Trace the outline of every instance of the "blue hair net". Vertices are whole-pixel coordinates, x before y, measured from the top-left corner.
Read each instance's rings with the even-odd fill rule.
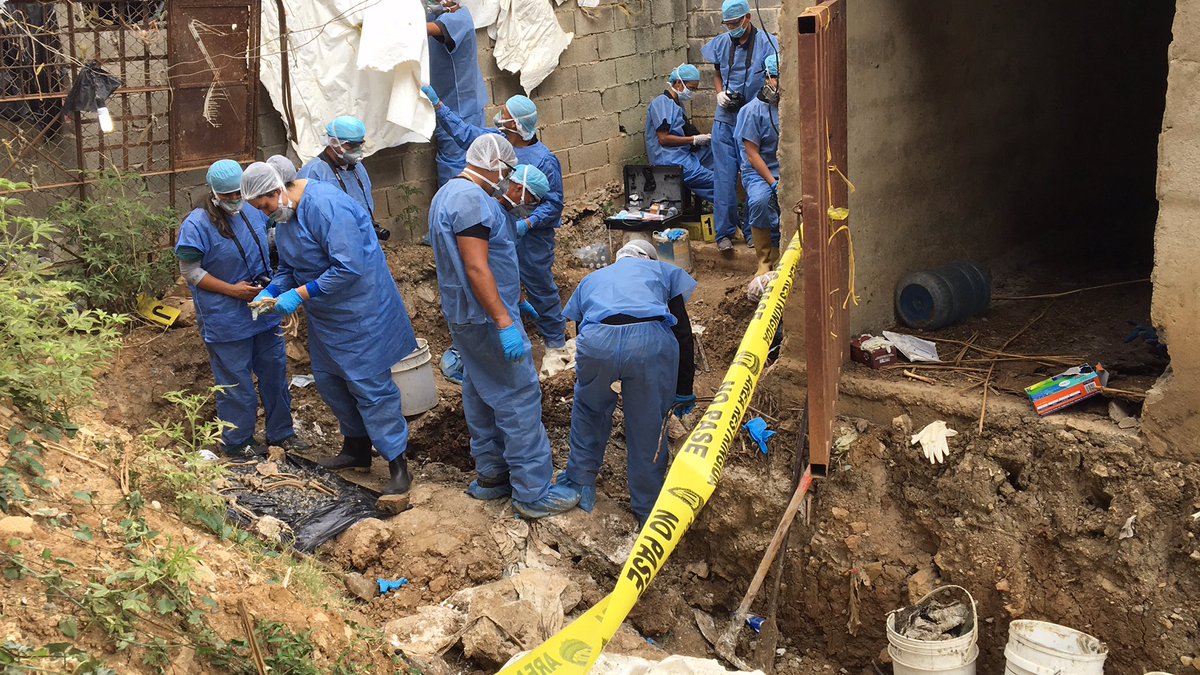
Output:
[[[694,65],[685,63],[680,65],[671,72],[669,79],[670,84],[680,81],[700,81],[700,74],[698,68]]]
[[[212,164],[207,172],[206,179],[207,183],[216,194],[225,194],[239,191],[241,178],[243,173],[242,166],[232,159],[222,159]]]
[[[779,77],[779,63],[778,54],[773,53],[764,58],[764,67],[766,71],[771,77]]]
[[[722,21],[728,21],[742,17],[750,13],[750,8],[747,0],[725,0],[722,4]]]
[[[549,191],[550,187],[548,178],[542,171],[532,165],[520,164],[515,167],[510,175],[511,180],[522,185],[540,201]]]
[[[527,132],[531,132],[536,131],[538,115],[536,106],[532,100],[525,96],[521,95],[515,95],[508,99],[505,105],[509,113],[516,121],[520,128]]]
[[[350,116],[338,116],[327,125],[326,130],[327,135],[341,141],[358,142],[363,142],[365,138],[366,130],[364,123],[356,117]]]

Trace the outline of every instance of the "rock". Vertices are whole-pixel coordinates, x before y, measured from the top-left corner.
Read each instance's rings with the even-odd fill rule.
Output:
[[[342,576],[343,582],[348,592],[355,597],[364,601],[369,601],[375,597],[378,593],[378,586],[360,574],[355,572],[349,572]]]
[[[423,284],[416,289],[415,294],[419,299],[427,303],[433,303],[437,301],[437,295],[431,286]]]
[[[286,530],[290,529],[283,521],[271,516],[264,516],[255,521],[254,528],[256,532],[269,541],[273,542],[277,542],[281,541],[282,535]]]
[[[580,596],[578,585],[567,577],[549,570],[526,568],[515,575],[481,586],[459,591],[446,602],[449,606],[467,609],[467,626],[461,637],[465,656],[493,669],[503,664],[526,644],[538,644],[558,632],[564,624],[564,601],[577,603]]]
[[[428,657],[439,655],[454,645],[466,621],[466,614],[445,606],[422,606],[417,609],[417,613],[406,617],[390,621],[384,625],[383,630],[391,645],[409,656]],[[484,619],[482,623],[491,623]]]
[[[435,594],[443,592],[448,584],[448,577],[445,575],[441,575],[431,580],[428,585],[430,591]]]
[[[707,562],[703,561],[696,561],[698,562],[689,563],[685,569],[697,577],[703,579],[708,577],[709,569]]]
[[[910,416],[906,414],[903,414],[892,419],[892,428],[898,433],[905,436],[910,436],[913,428],[913,423]]]
[[[861,543],[861,537],[856,535],[852,535],[845,538],[844,542],[848,549],[848,550],[852,552],[857,551]]]
[[[217,575],[203,562],[198,561],[194,568],[194,577],[197,582],[205,586],[213,584],[217,581]]]
[[[360,521],[351,527],[336,539],[339,548],[348,552],[352,569],[364,569],[379,560],[382,551],[391,543],[392,533],[388,525],[382,521],[372,518],[368,518]]]
[[[831,510],[831,514],[835,519],[843,522],[847,520],[849,516],[849,510],[839,507],[832,507]]]
[[[1123,419],[1118,422],[1118,427],[1122,429],[1129,429],[1138,427],[1140,423],[1137,419],[1132,417],[1128,417]]]
[[[1064,429],[1059,429],[1055,434],[1056,438],[1064,442],[1069,443],[1076,443],[1076,438],[1072,432],[1068,430]]]
[[[921,568],[908,578],[907,582],[909,598],[910,603],[915,603],[921,598],[940,585],[941,578],[935,568],[931,566],[926,566]]]
[[[1133,418],[1136,425],[1136,415],[1134,409],[1126,402],[1117,399],[1109,400],[1108,410],[1110,418],[1119,425],[1124,420]]]
[[[868,531],[868,524],[864,522],[860,521],[850,522],[850,527],[852,531],[856,534],[862,534]]]
[[[865,419],[860,418],[855,420],[855,427],[858,433],[862,434],[868,430],[869,426],[869,422]]]
[[[31,536],[33,533],[34,519],[29,517],[8,516],[0,519],[0,535],[9,536]]]
[[[1009,592],[1011,587],[1010,582],[1006,579],[1000,579],[995,585],[996,590],[1001,593],[1005,593]]]
[[[286,352],[288,359],[299,365],[305,365],[311,362],[308,352],[297,342],[288,340],[286,347]]]

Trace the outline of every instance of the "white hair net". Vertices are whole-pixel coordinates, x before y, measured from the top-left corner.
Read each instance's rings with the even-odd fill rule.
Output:
[[[284,182],[279,173],[272,165],[265,162],[255,162],[245,169],[242,175],[240,185],[243,199],[250,200],[270,193],[284,187]]]
[[[490,171],[503,171],[517,165],[518,161],[511,143],[500,134],[489,133],[480,136],[468,147],[466,154],[466,163],[471,166]]]
[[[272,155],[265,162],[275,168],[281,179],[285,184],[293,182],[297,174],[297,169],[294,163],[284,155]]]
[[[623,246],[617,251],[616,260],[628,257],[634,257],[651,260],[657,260],[657,252],[654,246],[649,241],[641,240],[633,240]]]

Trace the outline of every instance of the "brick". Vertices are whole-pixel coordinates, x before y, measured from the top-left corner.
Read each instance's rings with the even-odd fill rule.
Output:
[[[683,3],[678,0],[652,0],[651,5],[651,20],[653,24],[667,24],[684,17]]]
[[[618,58],[613,61],[616,73],[616,82],[620,84],[630,83],[653,78],[654,74],[653,54],[645,53]]]
[[[556,13],[556,18],[562,30],[569,33],[575,32],[575,18],[577,14],[573,7],[569,6],[560,5]]]
[[[631,55],[644,48],[639,45],[636,39],[637,30],[620,30],[600,35],[598,46],[600,59],[606,60]]]
[[[644,107],[638,106],[621,112],[618,116],[619,129],[626,134],[634,133],[639,130],[644,130],[646,113]]]
[[[693,11],[707,10],[712,11],[720,11],[724,0],[690,0],[691,7]]]
[[[581,129],[582,143],[587,144],[607,141],[619,135],[617,116],[613,115],[607,115],[605,116],[581,122]]]
[[[543,97],[563,95],[578,90],[577,73],[577,68],[573,66],[560,66],[544,79],[532,92],[534,96]]]
[[[546,127],[541,130],[541,140],[550,148],[555,151],[578,146],[581,142],[581,127],[579,121],[568,121],[563,123]]]
[[[563,120],[579,120],[603,114],[601,96],[598,92],[580,92],[563,96],[561,100]]]
[[[523,89],[520,85],[519,76],[509,73],[504,73],[493,80],[492,100],[494,105],[498,106],[502,105],[512,96],[525,93]]]
[[[617,82],[614,61],[605,61],[577,67],[578,82],[577,87],[579,91],[601,91],[611,86]]]
[[[611,163],[623,166],[627,164],[644,163],[640,161],[645,159],[646,153],[642,133],[635,136],[622,136],[611,138],[608,142],[608,152]]]
[[[609,88],[602,92],[601,96],[604,113],[616,113],[637,106],[640,102],[640,91],[638,83],[632,83]]]
[[[638,53],[647,53],[669,49],[674,46],[674,33],[671,25],[664,26],[646,26],[636,29],[636,45]]]
[[[427,146],[428,150],[423,152],[411,151],[405,154],[401,160],[403,171],[409,182],[416,182],[431,176],[436,178],[436,170],[434,146],[432,144]]]
[[[709,41],[706,39],[700,39],[689,37],[687,42],[688,46],[688,62],[702,68],[707,63],[701,52],[702,48]]]
[[[663,93],[667,86],[667,77],[639,82],[640,100],[647,105],[659,95]]]
[[[602,37],[595,35],[577,36],[560,56],[559,67],[592,63],[600,59],[598,48]]]
[[[577,14],[574,27],[574,31],[577,36],[611,32],[614,28],[612,7],[599,7],[589,11],[595,16],[584,15],[581,11]]]
[[[589,171],[608,165],[608,158],[607,143],[602,142],[584,145],[569,149],[567,153],[570,173],[576,173]]]
[[[558,96],[539,99],[535,99],[538,111],[538,123],[539,127],[545,127],[561,123],[563,120],[563,115],[561,97]]]
[[[568,175],[563,177],[563,187],[565,198],[569,202],[572,196],[580,195],[586,191],[585,177],[583,173]]]

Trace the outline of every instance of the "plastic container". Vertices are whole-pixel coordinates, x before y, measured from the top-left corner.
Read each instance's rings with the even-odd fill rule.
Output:
[[[900,320],[909,327],[927,330],[935,330],[983,313],[990,306],[991,292],[991,276],[987,269],[969,261],[958,261],[932,270],[915,272],[906,275],[897,285],[895,293],[895,309]]]
[[[1067,627],[1047,622],[1028,620],[1017,620],[1010,623],[1008,640],[1005,650],[1006,664],[1005,675],[1102,675],[1107,652],[1107,646],[1095,637]]]
[[[659,261],[673,264],[691,273],[692,268],[692,262],[690,254],[690,234],[685,228],[672,228],[667,230],[653,233],[653,243],[656,249]],[[679,238],[673,241],[668,238],[668,233],[676,233],[680,233]]]
[[[579,265],[584,268],[589,269],[599,269],[609,264],[610,251],[607,243],[596,243],[575,249],[574,254]]]
[[[895,630],[896,611],[888,613],[886,631],[889,643],[888,652],[892,659],[894,675],[974,675],[979,650],[977,645],[978,631],[977,611],[974,599],[966,589],[958,586],[943,586],[924,596],[917,604],[922,603],[937,594],[955,590],[960,591],[970,603],[972,628],[968,634],[948,640],[930,641],[908,638]]]
[[[403,416],[413,416],[424,412],[434,407],[439,402],[428,343],[425,339],[416,338],[417,348],[411,353],[391,368],[392,378],[401,392],[402,412]]]

